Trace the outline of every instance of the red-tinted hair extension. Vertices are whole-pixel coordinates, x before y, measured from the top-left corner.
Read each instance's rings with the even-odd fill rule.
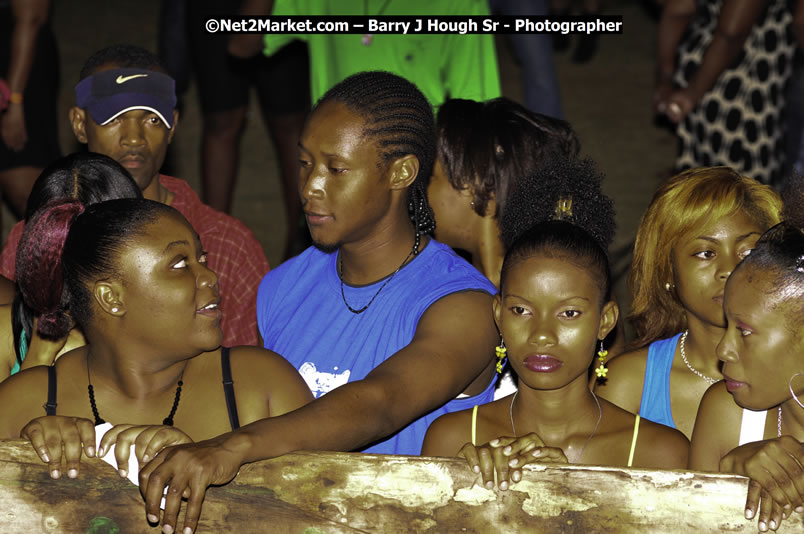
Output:
[[[37,328],[38,333],[44,337],[59,338],[67,334],[73,323],[66,313],[65,304],[62,297],[64,284],[62,256],[66,240],[73,222],[84,210],[84,206],[76,200],[59,200],[47,204],[34,214],[26,224],[17,252],[16,263],[17,282],[23,298],[30,308],[40,315]]]

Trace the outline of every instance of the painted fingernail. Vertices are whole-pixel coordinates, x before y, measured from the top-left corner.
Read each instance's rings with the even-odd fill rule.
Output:
[[[41,456],[44,462],[50,462],[49,456],[46,452],[42,451],[41,454]]]
[[[50,472],[52,479],[57,479],[60,477],[60,473],[59,470],[54,470]]]
[[[767,530],[767,526],[764,521],[759,521],[758,524],[758,528],[761,532],[765,532]]]
[[[511,467],[515,467],[518,463],[518,459],[513,459],[509,462],[509,466]]]
[[[479,473],[480,471],[480,467],[478,465],[474,465],[476,466],[473,466],[473,470],[475,473]]]
[[[98,452],[99,457],[100,457],[104,456],[106,451],[105,451],[104,447],[99,447]]]
[[[76,478],[78,474],[77,470],[73,468],[68,470],[67,474],[69,478]]]
[[[518,472],[520,471],[514,471],[511,476],[512,480],[515,482],[517,482],[521,480],[521,474]]]
[[[154,523],[158,522],[158,517],[152,514],[147,514],[147,519],[149,523]]]
[[[150,456],[147,454],[145,454],[142,459],[142,460],[144,463],[149,461],[150,460]],[[189,528],[188,526],[187,528]]]
[[[509,445],[508,447],[504,448],[503,451],[504,454],[507,455],[511,453],[512,449]]]
[[[769,524],[769,528],[773,530],[775,530],[777,527],[776,522],[775,520],[771,520]]]
[[[532,454],[532,456],[537,457],[541,456],[542,454],[542,453],[541,449],[536,449]]]
[[[192,528],[188,527],[185,527],[183,531],[183,534],[192,534]]]
[[[754,516],[754,510],[750,508],[746,508],[745,513],[746,520],[747,519],[752,519]]]
[[[165,524],[162,529],[163,533],[166,534],[171,534],[173,533],[173,529],[171,525]]]
[[[488,481],[485,485],[486,488],[489,489],[493,489],[493,485],[494,485],[492,481]]]
[[[87,456],[92,457],[94,457],[95,453],[95,448],[91,446],[87,448]]]
[[[499,439],[495,439],[491,441],[488,443],[492,446],[497,446],[499,443]]]
[[[804,506],[797,506],[795,509],[795,510],[797,513],[801,513],[804,512]]]
[[[126,478],[128,473],[127,470],[123,469],[119,469],[119,474],[122,478]]]
[[[506,481],[502,481],[499,485],[501,490],[507,490],[508,488],[508,482]]]

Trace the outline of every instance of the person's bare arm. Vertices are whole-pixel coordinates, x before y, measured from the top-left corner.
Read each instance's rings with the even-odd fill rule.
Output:
[[[676,50],[683,34],[695,12],[696,7],[695,0],[670,0],[664,3],[657,34],[656,88],[654,100],[658,112],[665,112],[666,99],[672,91],[672,80],[675,69]]]
[[[639,413],[641,402],[647,355],[647,348],[623,354],[607,362],[608,370],[605,381],[598,381],[594,389],[595,393],[600,397],[605,399],[625,410],[635,414]]]
[[[195,529],[206,489],[209,485],[226,483],[233,478],[242,464],[274,457],[296,450],[353,450],[394,433],[412,421],[454,398],[489,365],[498,336],[492,318],[491,295],[479,292],[464,292],[447,296],[432,305],[422,317],[411,343],[385,361],[362,380],[349,383],[297,410],[281,416],[252,423],[235,432],[198,444],[176,447],[163,451],[140,472],[140,486],[146,501],[146,513],[150,521],[157,521],[164,488],[170,486],[162,523],[177,530],[176,521],[183,493],[189,497],[183,527]]]
[[[739,55],[756,22],[767,6],[769,0],[725,0],[723,4],[714,34],[702,58],[700,66],[690,80],[687,88],[675,92],[668,98],[667,113],[669,118],[675,122],[682,120],[697,104],[714,85],[718,78]]]
[[[240,58],[249,58],[261,52],[263,45],[263,34],[244,34],[234,34],[229,39],[228,46],[228,50],[231,55]],[[267,16],[272,12],[273,8],[274,0],[246,0],[241,6],[238,14],[245,16]]]
[[[47,19],[50,5],[49,0],[12,0],[11,4],[14,23],[11,38],[11,52],[8,70],[6,78],[12,94],[22,94],[26,86],[35,54],[37,36],[40,29]],[[13,150],[21,151],[27,141],[27,135],[24,122],[24,102],[16,102],[12,99],[7,110],[0,116],[0,133],[5,144]]]
[[[804,52],[804,0],[798,0],[795,7],[793,23],[793,28],[796,38],[798,46]]]
[[[719,382],[709,388],[703,396],[697,414],[692,436],[688,466],[689,470],[718,472],[721,458],[733,447],[737,445],[742,414],[742,410],[734,402],[733,397],[728,393],[724,382]]]

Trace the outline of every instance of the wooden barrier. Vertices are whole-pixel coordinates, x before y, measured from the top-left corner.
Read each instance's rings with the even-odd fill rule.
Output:
[[[701,473],[579,466],[527,466],[522,480],[506,492],[483,489],[463,460],[392,456],[301,452],[243,467],[237,478],[226,486],[208,489],[198,532],[260,532],[306,534],[386,532],[437,533],[496,533],[525,532],[572,533],[669,532],[757,532],[756,522],[743,519],[747,480],[741,477]],[[30,532],[111,534],[116,533],[160,532],[147,524],[138,488],[120,478],[111,466],[97,459],[85,460],[78,479],[51,480],[45,468],[26,441],[0,441],[0,533]],[[803,515],[795,514],[780,527],[779,532],[804,532]]]

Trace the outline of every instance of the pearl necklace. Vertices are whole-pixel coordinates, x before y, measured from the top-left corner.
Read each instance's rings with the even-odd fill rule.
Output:
[[[585,442],[579,453],[573,461],[568,463],[578,463],[585,449],[598,429],[602,419],[602,408],[597,397],[593,391],[590,391],[597,405],[599,416],[597,421],[593,430]],[[513,434],[516,439],[517,436],[514,421],[513,412],[514,402],[518,394],[519,390],[517,390],[512,397],[512,400],[510,404],[509,411],[510,421]]]
[[[781,430],[782,422],[782,411],[781,404],[778,408],[777,415],[777,437],[781,438],[782,434],[782,428]]]
[[[679,345],[680,347],[680,351],[683,361],[689,370],[711,385],[719,381],[720,380],[707,376],[700,372],[691,365],[687,359],[685,349],[685,343],[689,330],[685,330],[680,339]]]

